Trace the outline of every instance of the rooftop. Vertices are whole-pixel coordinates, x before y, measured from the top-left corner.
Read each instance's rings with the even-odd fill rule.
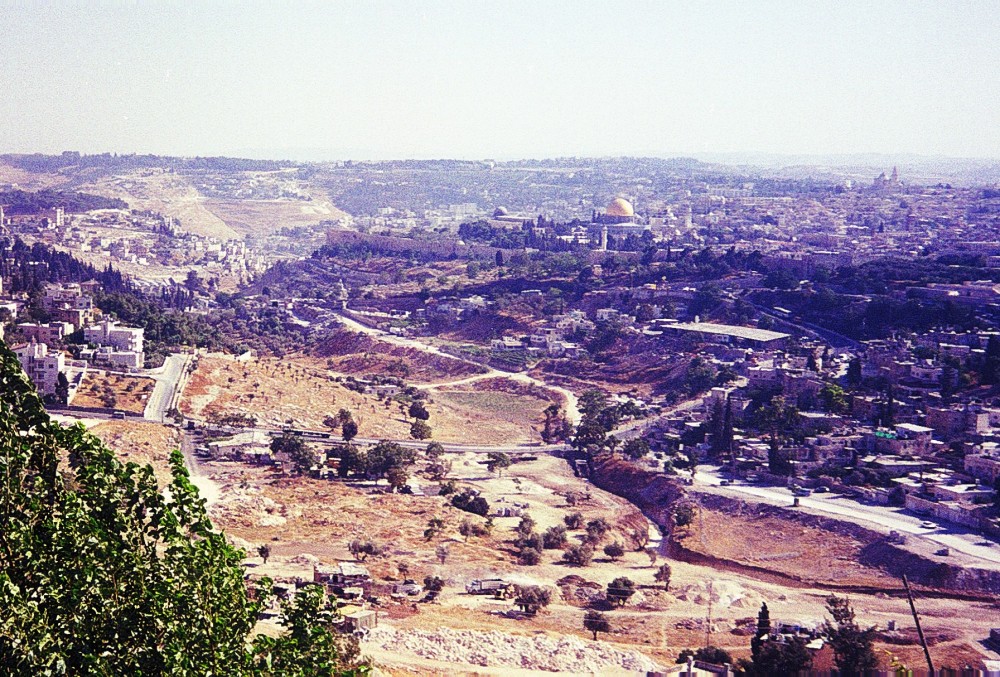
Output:
[[[751,327],[700,322],[692,323],[678,323],[669,325],[669,328],[677,330],[729,336],[763,342],[785,339],[789,337],[789,334]]]

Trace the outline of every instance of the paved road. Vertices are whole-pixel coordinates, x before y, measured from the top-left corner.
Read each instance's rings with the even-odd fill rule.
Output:
[[[943,546],[974,558],[980,566],[993,569],[1000,567],[1000,545],[992,542],[976,532],[951,524],[937,524],[932,530],[921,526],[928,518],[915,515],[897,507],[867,505],[836,494],[828,493],[800,497],[800,507],[808,511],[823,513],[856,523],[883,533],[894,531],[930,541],[937,547]],[[794,497],[788,488],[750,485],[739,483],[724,487],[718,485],[721,480],[718,471],[699,469],[694,484],[712,492],[737,498],[749,498],[776,505],[791,506]]]
[[[167,413],[170,409],[177,391],[178,385],[185,372],[188,363],[191,355],[180,353],[175,353],[167,357],[163,366],[152,375],[156,380],[156,385],[147,404],[144,415],[146,419],[158,422],[165,422]]]
[[[482,445],[449,443],[441,442],[446,452],[457,453],[481,453],[500,452],[520,454],[532,454],[561,453],[571,448],[566,444],[546,445],[542,444],[526,445]],[[335,433],[308,430],[302,437],[304,441],[313,444],[342,444],[342,439]],[[257,432],[276,437],[283,435],[287,431],[283,429],[265,428],[237,428],[225,426],[207,426],[227,434],[235,434],[251,432]],[[406,448],[424,450],[433,440],[388,440]],[[376,444],[384,440],[377,438],[355,437],[351,443],[365,445]],[[204,423],[198,422],[199,427],[207,427]],[[329,437],[319,436],[329,434]]]
[[[858,349],[861,344],[856,340],[834,331],[800,319],[794,320],[783,316],[772,308],[747,301],[756,310],[774,319],[797,328],[807,334],[811,333],[816,335],[836,348],[845,348]]]

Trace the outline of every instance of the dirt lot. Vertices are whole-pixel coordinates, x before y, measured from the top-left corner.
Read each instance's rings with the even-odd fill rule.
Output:
[[[359,436],[366,438],[409,439],[410,421],[401,413],[399,403],[349,389],[336,379],[344,375],[316,367],[314,359],[266,358],[244,362],[225,357],[203,357],[184,391],[180,407],[187,416],[204,417],[214,412],[235,413],[255,412],[261,425],[280,427],[290,420],[295,427],[323,429],[323,419],[343,408],[350,410],[359,424]],[[517,384],[511,384],[504,393],[486,392],[476,384],[465,390],[430,393],[426,406],[434,440],[453,443],[520,444],[540,441],[535,429],[541,425],[542,413],[549,401]],[[485,388],[504,389],[503,382]]]
[[[320,221],[343,218],[348,216],[325,199],[307,201],[286,199],[280,200],[235,200],[209,199],[203,204],[206,209],[242,235],[254,235],[271,234],[280,227],[292,227],[319,223]]]
[[[127,421],[105,421],[89,429],[107,444],[121,460],[142,465],[151,464],[156,475],[162,486],[170,482],[171,476],[168,460],[171,451],[180,446],[180,434],[175,428],[154,423]]]
[[[343,330],[333,332],[313,349],[312,357],[317,359],[315,366],[357,376],[373,374],[399,377],[415,383],[440,383],[484,373],[486,369],[457,359],[425,353],[415,349],[377,340],[359,332]]]
[[[71,403],[76,406],[89,407],[104,407],[139,414],[144,412],[148,399],[155,387],[155,381],[149,378],[89,370]]]
[[[129,174],[104,177],[92,183],[79,186],[81,191],[125,200],[132,209],[155,211],[178,219],[185,231],[204,236],[225,239],[239,238],[240,234],[204,206],[205,200],[187,178],[177,173],[154,170],[141,170]]]
[[[757,567],[772,568],[804,580],[841,585],[875,586],[884,585],[894,587],[899,585],[899,580],[876,568],[864,566],[858,562],[864,544],[852,537],[758,513],[749,503],[744,510],[724,512],[700,506],[697,510],[696,519],[689,529],[679,532],[681,541],[685,547],[693,551]]]

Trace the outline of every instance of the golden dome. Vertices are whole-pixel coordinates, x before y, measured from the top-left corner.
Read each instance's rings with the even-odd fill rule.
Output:
[[[634,209],[630,202],[620,197],[613,200],[608,206],[605,213],[609,216],[618,217],[634,217]]]

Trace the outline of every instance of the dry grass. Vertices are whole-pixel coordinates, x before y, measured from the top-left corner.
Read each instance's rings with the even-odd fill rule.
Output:
[[[316,224],[321,221],[344,218],[348,215],[337,208],[327,200],[323,199],[309,201],[293,200],[235,200],[209,199],[203,204],[206,209],[242,235],[264,235],[273,233],[280,227],[291,227]]]
[[[335,330],[313,349],[311,357],[307,356],[302,357],[303,364],[310,364],[316,368],[333,370],[340,373],[358,376],[372,375],[395,376],[416,383],[432,383],[452,381],[486,372],[485,368],[457,359],[428,353],[411,347],[407,347],[375,339],[362,333],[348,330]]]
[[[155,381],[149,378],[89,370],[86,375],[72,402],[73,406],[107,408],[140,414],[144,412],[148,399],[155,387]]]
[[[115,452],[119,459],[125,462],[132,462],[142,465],[151,464],[161,486],[168,484],[171,479],[171,474],[168,461],[170,452],[180,446],[180,434],[175,428],[154,423],[123,421],[107,421],[93,427],[89,430],[99,437]]]
[[[750,505],[740,513],[716,511],[702,506],[689,530],[681,532],[681,539],[685,547],[691,550],[740,563],[775,570],[804,580],[843,585],[898,586],[899,581],[878,569],[861,565],[858,560],[864,544],[848,536],[778,518],[759,514]]]
[[[410,421],[401,412],[398,402],[377,399],[376,395],[356,393],[337,382],[335,373],[316,368],[314,360],[264,358],[244,363],[221,357],[204,357],[185,390],[181,405],[184,414],[203,418],[213,413],[253,413],[260,424],[280,427],[290,420],[297,427],[322,430],[324,418],[342,408],[350,410],[359,424],[361,438],[409,439]],[[493,410],[482,410],[476,402],[464,403],[452,393],[431,393],[427,403],[434,440],[451,443],[514,444],[539,441],[534,430],[548,401],[529,395],[504,395],[508,403],[498,407],[499,396],[494,396]]]
[[[225,239],[240,238],[239,233],[205,207],[205,200],[191,183],[181,174],[144,170],[125,175],[104,177],[92,183],[79,186],[81,191],[125,200],[132,209],[155,211],[178,219],[185,231],[204,236]]]

